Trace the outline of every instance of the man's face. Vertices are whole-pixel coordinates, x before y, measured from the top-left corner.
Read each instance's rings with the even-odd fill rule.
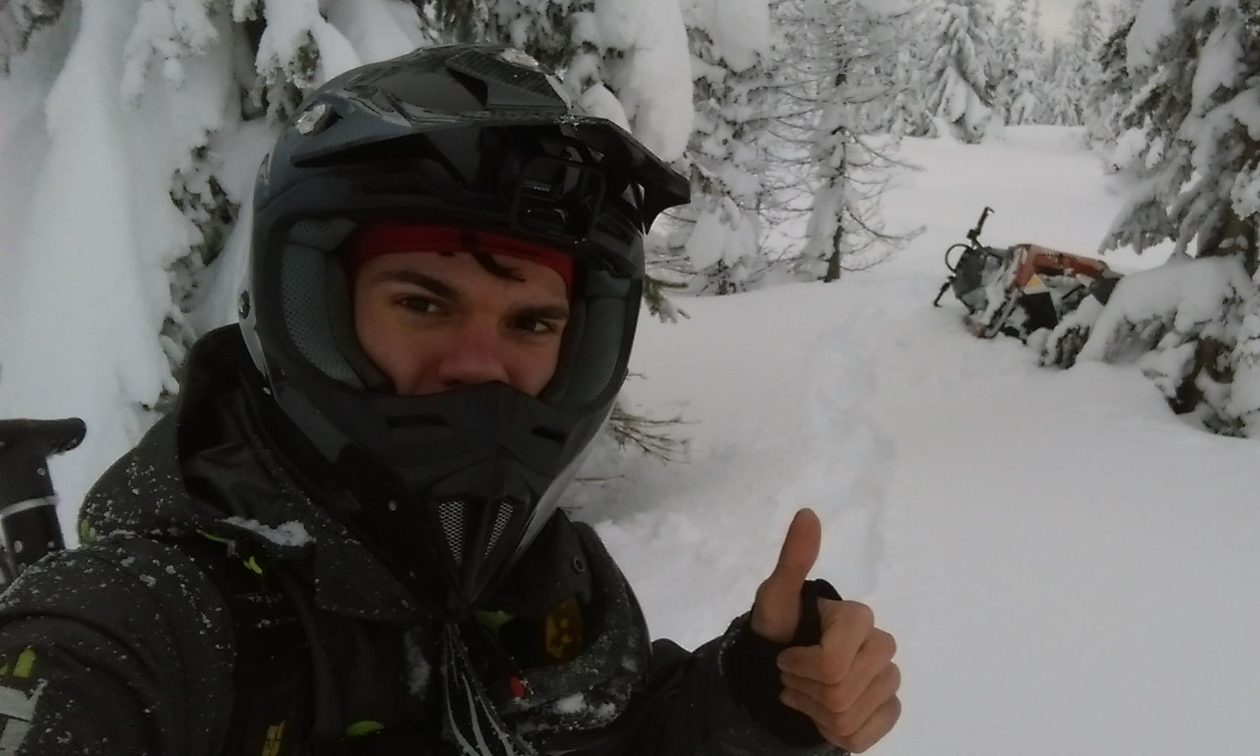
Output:
[[[509,269],[512,279],[490,271],[469,253],[402,252],[371,257],[359,267],[354,284],[354,316],[356,335],[368,357],[392,381],[399,395],[424,395],[497,380],[532,396],[537,396],[554,374],[569,309],[566,282],[556,270],[531,260],[503,255],[490,255],[492,266]]]

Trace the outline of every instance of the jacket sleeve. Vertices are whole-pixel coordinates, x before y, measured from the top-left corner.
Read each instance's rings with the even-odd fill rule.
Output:
[[[216,589],[188,557],[166,545],[139,538],[127,538],[51,555],[32,566],[0,596],[0,754],[23,756],[78,754],[85,756],[213,756],[230,717],[232,701],[232,639],[226,608]]]
[[[771,705],[759,702],[757,696],[745,694],[744,686],[757,686],[762,680],[749,679],[736,669],[750,635],[746,615],[734,621],[725,634],[689,653],[668,639],[654,642],[649,695],[636,715],[632,733],[625,739],[622,754],[652,753],[667,756],[809,756],[815,754],[843,753],[820,737],[812,725],[804,726],[792,719],[794,712],[776,701]],[[765,673],[778,681],[777,671]]]

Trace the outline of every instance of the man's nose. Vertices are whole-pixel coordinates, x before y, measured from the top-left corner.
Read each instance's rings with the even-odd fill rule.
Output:
[[[492,324],[474,322],[466,325],[456,333],[437,366],[437,377],[445,390],[497,381],[508,384],[510,380],[504,358],[504,345],[496,327]]]

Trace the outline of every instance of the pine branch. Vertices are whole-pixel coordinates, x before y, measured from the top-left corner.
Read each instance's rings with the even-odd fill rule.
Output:
[[[612,436],[621,449],[632,446],[644,453],[667,462],[676,461],[687,452],[687,442],[671,436],[665,429],[684,424],[680,416],[665,420],[651,418],[630,412],[619,400],[615,405],[610,417],[608,428]]]

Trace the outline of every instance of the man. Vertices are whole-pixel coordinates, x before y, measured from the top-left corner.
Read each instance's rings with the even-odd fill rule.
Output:
[[[320,88],[284,132],[258,174],[248,288],[240,300],[241,324],[207,334],[191,354],[178,407],[100,479],[81,511],[81,549],[52,556],[25,571],[0,605],[0,753],[179,756],[325,754],[788,754],[865,749],[889,731],[900,713],[892,637],[875,627],[869,610],[806,578],[818,551],[818,519],[804,510],[790,527],[778,565],[758,592],[751,613],[692,654],[667,641],[651,642],[632,591],[591,528],[569,521],[555,504],[609,412],[624,378],[638,313],[643,271],[642,237],[659,211],[687,201],[686,182],[615,125],[573,114],[535,63],[513,50],[451,45],[356,69]]]

